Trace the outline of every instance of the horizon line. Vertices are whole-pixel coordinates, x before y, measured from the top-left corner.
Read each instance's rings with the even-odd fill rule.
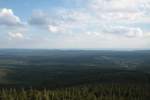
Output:
[[[146,51],[149,51],[150,49],[150,48],[140,49],[142,48],[0,48],[0,50],[7,50],[5,49],[10,50],[88,50],[101,51],[144,51],[142,50]]]

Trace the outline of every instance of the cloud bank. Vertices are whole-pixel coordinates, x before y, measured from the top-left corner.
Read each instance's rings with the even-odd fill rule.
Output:
[[[23,43],[27,46],[30,41],[30,45],[34,45],[41,42],[42,44],[35,47],[44,48],[95,48],[99,49],[104,48],[113,48],[111,49],[120,48],[131,48],[135,49],[139,48],[140,49],[149,48],[150,40],[150,27],[147,25],[150,25],[150,13],[149,15],[150,7],[150,0],[78,0],[75,2],[81,6],[78,8],[68,8],[63,6],[55,7],[47,9],[37,9],[33,10],[29,18],[27,18],[26,22],[23,22],[20,17],[15,14],[14,13],[13,9],[5,8],[0,8],[0,26],[3,31],[2,32],[6,33],[10,38],[15,40],[17,39],[21,40],[28,41]],[[64,0],[65,3],[73,1],[73,0],[67,1],[69,0]],[[84,2],[84,6],[80,5]],[[13,27],[16,29],[9,29]],[[24,29],[21,28],[23,25]]]

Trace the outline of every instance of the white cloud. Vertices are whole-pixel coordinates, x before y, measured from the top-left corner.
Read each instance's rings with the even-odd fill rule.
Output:
[[[102,31],[105,33],[109,34],[113,34],[117,36],[122,36],[125,37],[123,36],[133,38],[139,37],[143,37],[143,30],[137,27],[132,27],[118,26],[109,26],[111,27],[107,27]]]
[[[73,23],[84,23],[82,24],[87,23],[90,21],[90,20],[92,16],[86,11],[84,11],[80,10],[82,11],[69,10],[65,9],[59,12],[58,13],[59,16],[61,16],[61,20]]]
[[[143,31],[139,28],[130,28],[128,34],[127,32],[126,36],[131,37],[143,37]]]
[[[9,39],[23,39],[24,37],[23,33],[17,32],[9,32],[8,35],[9,35]]]
[[[60,32],[61,31],[60,27],[51,25],[48,25],[48,28],[49,32],[55,33],[56,32]]]
[[[145,31],[144,36],[149,38],[150,36],[150,32],[146,32]]]
[[[125,22],[134,21],[138,18],[141,17],[142,14],[138,12],[128,12],[116,11],[113,11],[109,12],[104,12],[98,15],[99,19],[100,17],[102,21],[103,19],[111,22],[116,21],[118,22],[125,21]]]
[[[0,9],[0,26],[6,26],[11,27],[18,26],[22,26],[23,24],[18,16],[17,16],[13,13],[12,9],[2,8],[4,9]]]
[[[125,48],[130,47],[138,47],[139,43],[141,48],[145,43],[146,45],[147,40],[143,40],[146,38],[144,37],[149,37],[149,33],[145,31],[144,26],[140,26],[132,25],[141,22],[150,22],[150,16],[149,11],[150,9],[149,4],[149,0],[87,0],[87,4],[86,8],[82,8],[82,7],[78,9],[58,8],[52,12],[50,11],[47,12],[39,11],[34,12],[30,19],[28,23],[32,26],[38,26],[36,30],[40,30],[40,34],[42,29],[45,37],[45,33],[46,31],[50,36],[48,37],[54,37],[53,41],[57,41],[56,42],[58,45],[60,40],[62,45],[67,45],[67,43],[63,42],[64,41],[68,42],[67,41],[67,40],[73,41],[72,44],[75,44],[77,42],[81,47],[85,45],[86,44],[90,44],[86,46],[89,47],[108,47],[113,48],[118,47],[116,48],[123,47],[124,45]],[[56,39],[59,37],[64,37],[68,40],[59,39]],[[129,43],[133,41],[134,39],[137,43]],[[49,34],[50,33],[59,33],[57,34]],[[68,35],[68,34],[70,33],[74,35]],[[68,46],[68,47],[72,45],[68,44]],[[62,34],[61,36],[57,35]],[[73,37],[77,37],[78,38],[73,38]],[[67,34],[67,35],[63,35],[65,34],[63,33]]]
[[[111,22],[116,22],[125,21],[126,23],[130,23],[132,20],[132,22],[135,21],[139,21],[143,20],[143,19],[145,15],[145,19],[146,17],[150,17],[146,12],[149,12],[148,7],[149,9],[148,5],[150,4],[150,1],[148,0],[93,0],[89,2],[89,9],[91,9],[95,14],[98,18],[100,20],[104,20],[108,21],[107,20]]]
[[[47,29],[49,32],[54,33],[66,33],[64,34],[70,33],[76,29],[77,30],[83,29],[89,25],[88,23],[91,22],[91,18],[90,18],[91,16],[84,12],[80,11],[79,11],[64,9],[59,10],[61,9],[57,10],[56,10],[54,14],[48,14],[48,12],[39,11],[33,12],[33,14],[30,19],[29,22],[30,25],[32,26],[36,26],[42,30],[43,30]]]

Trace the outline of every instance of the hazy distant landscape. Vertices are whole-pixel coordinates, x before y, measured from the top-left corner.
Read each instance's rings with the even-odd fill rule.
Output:
[[[41,100],[40,98],[44,98],[42,100],[59,100],[63,98],[63,100],[108,100],[114,100],[112,99],[119,100],[145,100],[149,97],[150,91],[150,86],[149,88],[150,80],[150,51],[112,51],[108,50],[104,51],[100,50],[43,50],[21,49],[0,49],[0,93],[1,99],[6,100],[14,100],[18,99],[25,100]]]
[[[11,50],[8,49],[4,50],[0,50],[0,84],[3,86],[8,85],[16,87],[17,86],[21,86],[28,87],[32,86],[39,87],[47,87],[51,88],[58,87],[63,87],[80,85],[85,84],[110,82],[111,83],[145,83],[149,83],[150,81],[150,51],[115,51],[87,50],[22,50],[24,49],[17,50],[13,49]]]

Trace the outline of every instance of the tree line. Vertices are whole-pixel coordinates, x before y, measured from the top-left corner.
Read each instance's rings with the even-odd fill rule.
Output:
[[[72,87],[65,88],[52,90],[50,89],[32,89],[34,88],[26,89],[19,89],[11,88],[7,89],[1,88],[0,91],[0,100],[148,100],[150,97],[150,86],[148,85],[142,85],[126,84],[122,85],[118,84],[96,84],[94,85],[87,85]]]

